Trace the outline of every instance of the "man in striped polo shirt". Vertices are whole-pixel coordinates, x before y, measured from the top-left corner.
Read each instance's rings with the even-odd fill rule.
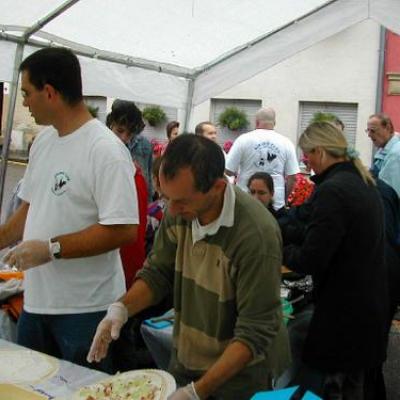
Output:
[[[283,323],[280,296],[281,241],[279,229],[274,219],[261,205],[240,189],[228,183],[224,175],[224,156],[219,146],[212,141],[200,136],[182,135],[170,143],[163,157],[160,174],[161,189],[168,202],[168,208],[145,266],[138,274],[137,279],[126,295],[118,302],[110,306],[108,314],[99,325],[88,358],[97,361],[105,356],[110,342],[118,337],[120,328],[128,318],[151,305],[158,303],[170,293],[174,294],[175,319],[170,370],[181,387],[169,398],[175,400],[216,398],[220,399],[249,399],[254,393],[271,388],[271,381],[287,364],[289,353],[286,331]]]

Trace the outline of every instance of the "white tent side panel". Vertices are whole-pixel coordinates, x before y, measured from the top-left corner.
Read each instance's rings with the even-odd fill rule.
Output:
[[[11,82],[13,77],[13,71],[15,55],[17,45],[14,43],[2,40],[0,40],[0,81]]]
[[[79,57],[82,73],[83,94],[89,96],[100,96],[120,98],[146,103],[179,108],[184,109],[187,101],[188,81],[185,79],[157,72],[134,67],[128,67],[124,65],[101,60],[84,57]],[[27,46],[24,51],[24,58],[38,50],[35,46]],[[10,60],[8,64],[12,71],[13,60]]]
[[[362,0],[341,0],[324,8],[302,20],[291,25],[249,48],[216,65],[196,79],[193,100],[193,104],[196,105],[252,77],[266,69],[319,42],[343,30],[356,23],[368,19],[368,3]]]
[[[188,83],[186,79],[181,78],[135,67],[127,67],[123,65],[99,60],[80,57],[81,67],[82,65],[83,86],[85,95],[96,95],[120,98],[146,103],[179,108],[184,109],[187,101]]]

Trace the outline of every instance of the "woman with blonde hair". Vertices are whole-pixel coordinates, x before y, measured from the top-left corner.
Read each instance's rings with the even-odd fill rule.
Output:
[[[297,245],[290,244],[284,248],[284,265],[296,272],[313,275],[315,310],[311,321],[303,350],[303,365],[292,383],[313,391],[326,400],[332,399],[355,400],[378,398],[376,392],[379,385],[379,372],[386,355],[388,308],[387,273],[384,261],[384,238],[383,207],[373,178],[361,162],[356,151],[349,146],[342,132],[330,122],[317,122],[310,125],[299,138],[299,146],[308,157],[312,168],[316,174],[312,179],[317,185],[310,202],[312,211],[303,242]]]

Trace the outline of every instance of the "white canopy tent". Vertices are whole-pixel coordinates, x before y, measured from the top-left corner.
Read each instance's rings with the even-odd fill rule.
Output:
[[[39,47],[62,45],[70,48],[80,56],[85,95],[101,95],[175,107],[186,111],[185,129],[188,125],[193,107],[326,38],[366,19],[371,18],[400,35],[400,2],[396,0],[270,0],[101,0],[0,0],[0,81],[11,82],[11,96],[3,149],[3,160],[6,160],[10,141],[18,78],[18,67],[22,59]],[[3,161],[0,175],[0,201],[3,191],[6,163]]]

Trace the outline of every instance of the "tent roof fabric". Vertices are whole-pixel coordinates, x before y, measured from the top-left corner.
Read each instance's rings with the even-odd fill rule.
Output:
[[[128,56],[195,69],[231,50],[264,34],[272,31],[292,20],[296,19],[327,2],[326,0],[304,0],[300,1],[286,0],[275,1],[257,0],[248,1],[236,0],[152,0],[140,1],[116,0],[110,1],[80,0],[43,28],[48,34],[98,49],[124,54]],[[0,25],[12,25],[28,28],[45,15],[62,4],[61,0],[1,0]]]
[[[0,80],[8,81],[12,79],[13,66],[12,62],[16,46],[13,42],[21,41],[24,34],[28,29],[38,24],[37,29],[27,40],[24,57],[40,45],[61,45],[69,47],[81,56],[85,93],[126,98],[151,103],[185,108],[196,105],[274,65],[298,52],[368,17],[400,34],[400,23],[396,16],[400,15],[400,2],[396,0],[279,0],[157,0],[112,0],[0,0],[0,51],[2,62],[0,66]],[[66,5],[71,5],[60,14],[42,26],[38,23],[51,13]],[[192,99],[188,101],[188,96],[193,93]]]

